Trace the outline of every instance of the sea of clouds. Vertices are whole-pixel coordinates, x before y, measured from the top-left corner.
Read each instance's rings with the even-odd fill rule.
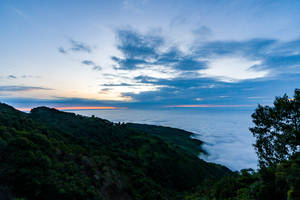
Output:
[[[130,122],[150,124],[168,126],[183,129],[195,133],[193,137],[201,140],[205,142],[203,148],[207,151],[208,155],[199,155],[199,157],[207,161],[222,164],[228,167],[232,170],[238,170],[246,168],[257,169],[257,158],[252,145],[255,141],[251,133],[248,129],[253,125],[251,121],[251,114],[254,110],[248,109],[216,108],[198,109],[183,109],[150,110],[135,110],[131,109],[125,110],[100,110],[76,111],[76,113],[89,116],[94,115],[101,118],[107,119],[114,122]]]

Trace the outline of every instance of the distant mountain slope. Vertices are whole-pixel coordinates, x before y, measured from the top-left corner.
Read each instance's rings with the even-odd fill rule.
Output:
[[[203,143],[202,141],[191,138],[193,134],[193,133],[183,130],[175,128],[160,126],[144,124],[131,123],[127,123],[126,125],[131,128],[135,129],[135,130],[149,134],[154,135],[162,139],[167,142],[171,143],[181,148],[187,152],[198,157],[199,153],[207,154],[206,153],[201,147]]]
[[[220,165],[209,163],[197,158],[193,153],[186,151],[187,142],[180,144],[178,133],[174,129],[176,137],[172,138],[171,129],[159,128],[164,130],[163,136],[153,127],[149,127],[148,132],[146,126],[133,127],[133,125],[115,124],[105,120],[93,117],[86,117],[43,107],[34,109],[28,114],[16,110],[8,105],[0,104],[0,195],[14,196],[29,200],[78,199],[119,199],[182,199],[185,193],[197,186],[201,186],[207,180],[213,181],[218,180],[225,175],[231,174],[230,170]]]

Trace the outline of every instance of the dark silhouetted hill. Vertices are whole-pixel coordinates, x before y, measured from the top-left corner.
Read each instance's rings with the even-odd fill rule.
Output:
[[[16,110],[12,107],[4,104],[0,104],[0,196],[13,196],[29,200],[78,199],[121,199],[182,199],[188,191],[203,184],[208,180],[213,182],[233,173],[228,169],[220,165],[205,162],[197,157],[198,152],[201,152],[201,141],[195,141],[190,138],[191,133],[182,130],[163,127],[135,124],[117,124],[95,117],[87,117],[43,107],[35,108],[29,113],[24,113]]]

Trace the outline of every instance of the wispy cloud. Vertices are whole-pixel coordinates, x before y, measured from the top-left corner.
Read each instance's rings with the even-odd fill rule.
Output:
[[[32,78],[37,79],[41,78],[41,76],[37,75],[23,75],[19,77],[26,79]]]
[[[173,46],[164,50],[165,46],[165,40],[162,36],[154,34],[141,34],[131,29],[123,29],[117,31],[117,37],[119,42],[117,47],[123,55],[123,57],[117,57],[113,56],[112,59],[116,64],[116,69],[124,70],[149,69],[156,70],[154,69],[160,66],[163,66],[163,68],[169,68],[169,71],[174,70],[179,72],[182,71],[193,71],[205,68],[207,63],[204,61],[198,59],[192,55],[187,55],[182,52],[175,46]]]
[[[200,26],[192,30],[193,34],[196,36],[198,40],[205,40],[212,36],[213,35],[213,31],[208,27],[203,25],[201,26]]]
[[[67,54],[67,49],[66,51],[63,47],[59,47],[58,50],[59,52],[63,54]]]
[[[123,0],[122,3],[122,8],[128,11],[133,12],[139,13],[143,11],[142,10],[149,0]]]
[[[153,64],[153,59],[157,59],[157,49],[161,46],[163,42],[163,38],[158,36],[148,35],[143,35],[131,29],[119,29],[116,33],[119,42],[117,47],[123,54],[124,58],[112,57],[112,60],[118,64],[118,69],[134,69],[139,67],[139,64]]]
[[[146,91],[135,94],[128,92],[123,94],[131,96],[136,100],[142,102],[148,101],[148,99],[159,102],[165,101],[184,102],[194,103],[199,96],[204,96],[209,95],[209,98],[205,98],[205,102],[247,102],[248,96],[256,94],[260,87],[271,87],[273,81],[281,77],[283,73],[287,73],[286,77],[296,76],[300,69],[300,43],[297,41],[283,42],[272,39],[254,39],[243,41],[203,41],[200,43],[195,42],[186,53],[179,50],[176,45],[166,45],[165,38],[155,34],[151,35],[139,33],[131,29],[117,30],[118,42],[117,47],[124,56],[118,57],[112,57],[112,61],[116,62],[117,70],[132,72],[150,70],[146,74],[135,76],[132,74],[134,79],[134,83],[153,84],[151,85],[162,86],[158,90]],[[155,76],[155,66],[163,66],[174,72],[174,76],[166,78],[162,76]],[[199,31],[210,33],[208,28],[203,27]],[[253,85],[256,85],[254,91],[247,90]],[[279,81],[287,84],[284,79]],[[213,97],[214,92],[217,96]]]
[[[13,6],[11,6],[11,8],[13,11],[15,13],[26,21],[28,22],[32,21],[30,19],[30,16],[20,9]]]
[[[17,77],[13,75],[8,75],[7,78],[10,79],[16,79]]]
[[[297,85],[297,78],[300,73],[300,41],[294,41],[284,42],[273,39],[255,39],[235,41],[222,40],[216,41],[204,39],[213,34],[210,28],[205,26],[200,26],[192,30],[193,34],[198,35],[195,40],[186,50],[182,50],[177,43],[169,40],[158,31],[149,31],[145,33],[140,32],[130,27],[115,30],[116,38],[116,48],[119,52],[111,56],[111,69],[107,70],[110,66],[100,66],[91,59],[86,59],[79,62],[84,65],[91,66],[95,70],[104,69],[99,72],[101,83],[98,90],[100,95],[112,95],[125,101],[152,103],[158,103],[170,105],[198,105],[199,97],[204,105],[216,105],[227,104],[242,105],[255,102],[252,98],[251,102],[248,96],[255,96],[264,95],[259,88],[271,88],[274,81],[282,87],[287,83],[283,75],[287,78],[292,78],[293,84]],[[73,42],[72,47],[68,49],[63,48],[61,53],[76,52],[77,47],[85,52],[90,51],[79,43]]]
[[[4,79],[3,78],[11,80],[22,79],[36,79],[41,78],[41,76],[31,75],[21,75],[17,76],[17,75],[10,74],[6,76],[0,76],[0,78]]]
[[[70,40],[72,46],[71,46],[70,50],[74,51],[75,52],[85,52],[90,53],[92,52],[92,48],[87,44],[83,42],[72,40]]]
[[[113,84],[115,83],[112,83],[108,84],[102,84],[101,86],[113,87],[118,86],[138,86],[138,84],[133,84],[125,83],[121,83]]]
[[[195,43],[190,49],[188,54],[181,51],[174,45],[166,49],[165,44],[165,40],[161,35],[141,34],[131,29],[117,30],[117,37],[119,42],[117,47],[123,55],[122,57],[113,56],[112,59],[116,64],[114,68],[122,70],[150,69],[154,66],[164,66],[177,71],[179,76],[183,76],[187,73],[183,71],[197,71],[199,77],[203,76],[217,79],[225,82],[232,81],[237,81],[260,78],[268,76],[270,71],[274,67],[269,65],[275,58],[282,60],[282,64],[285,60],[282,56],[271,59],[269,53],[275,50],[274,45],[279,43],[278,41],[266,39],[255,39],[247,41],[224,41]],[[205,27],[200,27],[197,33],[204,32],[209,32],[209,28]],[[288,58],[290,62],[298,62],[298,56],[294,56],[293,60],[290,56]]]
[[[71,39],[69,40],[70,44],[70,47],[68,48],[62,47],[58,47],[58,49],[59,53],[66,54],[70,52],[79,52],[92,53],[92,47],[89,45],[83,42]]]
[[[98,70],[99,71],[103,68],[101,66],[96,64],[96,63],[91,60],[83,60],[81,63],[85,65],[92,66],[93,68],[93,70]]]
[[[53,90],[53,89],[41,87],[27,86],[26,86],[10,85],[8,86],[0,86],[0,92],[16,92],[25,91],[40,90]]]

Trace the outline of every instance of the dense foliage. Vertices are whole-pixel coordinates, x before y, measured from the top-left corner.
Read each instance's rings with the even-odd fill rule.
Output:
[[[208,200],[208,199],[225,200],[296,200],[300,199],[300,153],[295,153],[290,159],[282,162],[275,167],[270,167],[261,169],[257,172],[255,172],[251,169],[245,169],[238,172],[231,176],[226,176],[216,183],[212,182],[207,182],[206,186],[197,188],[194,193],[187,195],[185,199],[188,200]]]
[[[289,98],[286,94],[282,97],[277,97],[274,102],[274,107],[267,106],[263,106],[259,105],[255,112],[252,116],[255,127],[249,129],[256,138],[256,142],[254,146],[256,150],[259,159],[259,163],[261,167],[266,167],[278,164],[279,163],[290,158],[297,150],[300,146],[300,88],[295,90],[294,98]]]
[[[257,152],[260,167],[257,172],[250,169],[245,169],[230,176],[226,176],[216,183],[208,181],[206,185],[199,187],[192,193],[186,196],[186,200],[207,200],[205,199],[229,200],[296,200],[300,199],[300,134],[299,130],[300,124],[300,90],[296,88],[294,98],[290,98],[286,95],[275,99],[273,107],[259,105],[252,116],[255,127],[250,129],[256,139],[254,146]]]
[[[203,155],[207,153],[200,147],[203,143],[202,141],[197,139],[193,139],[193,134],[190,132],[179,129],[167,127],[151,125],[140,124],[134,123],[127,123],[127,126],[141,132],[144,132],[149,134],[154,135],[162,139],[171,143],[175,144],[186,151],[186,152],[192,154],[190,155],[198,156],[200,151]]]
[[[94,117],[88,117],[62,112],[44,107],[34,109],[28,114],[22,113],[7,105],[0,104],[0,199],[7,199],[32,200],[73,199],[77,200],[86,199],[94,200],[107,199],[125,200],[130,199],[153,199],[219,200],[300,200],[300,169],[299,136],[300,90],[296,89],[294,98],[290,99],[287,95],[275,99],[274,106],[258,106],[252,116],[255,126],[250,129],[256,139],[254,146],[258,155],[260,168],[256,171],[250,169],[246,169],[233,173],[223,166],[203,161],[197,157],[199,151],[204,153],[200,146],[202,142],[191,139],[191,133],[179,129],[141,124],[115,124],[108,121]]]
[[[44,107],[34,109],[28,114],[18,111],[11,107],[0,103],[0,199],[13,197],[30,200],[77,199],[89,199],[93,200],[104,199],[181,199],[195,187],[203,184],[209,180],[218,180],[225,175],[231,174],[230,170],[219,165],[205,162],[193,154],[185,151],[183,147],[188,148],[189,141],[177,145],[176,139],[166,139],[168,136],[156,137],[154,133],[147,133],[146,129],[142,131],[126,124],[115,124],[108,121],[94,117],[88,117],[62,112]],[[174,129],[178,137],[180,131]],[[173,130],[168,128],[168,135]],[[181,139],[189,140],[189,136]]]

